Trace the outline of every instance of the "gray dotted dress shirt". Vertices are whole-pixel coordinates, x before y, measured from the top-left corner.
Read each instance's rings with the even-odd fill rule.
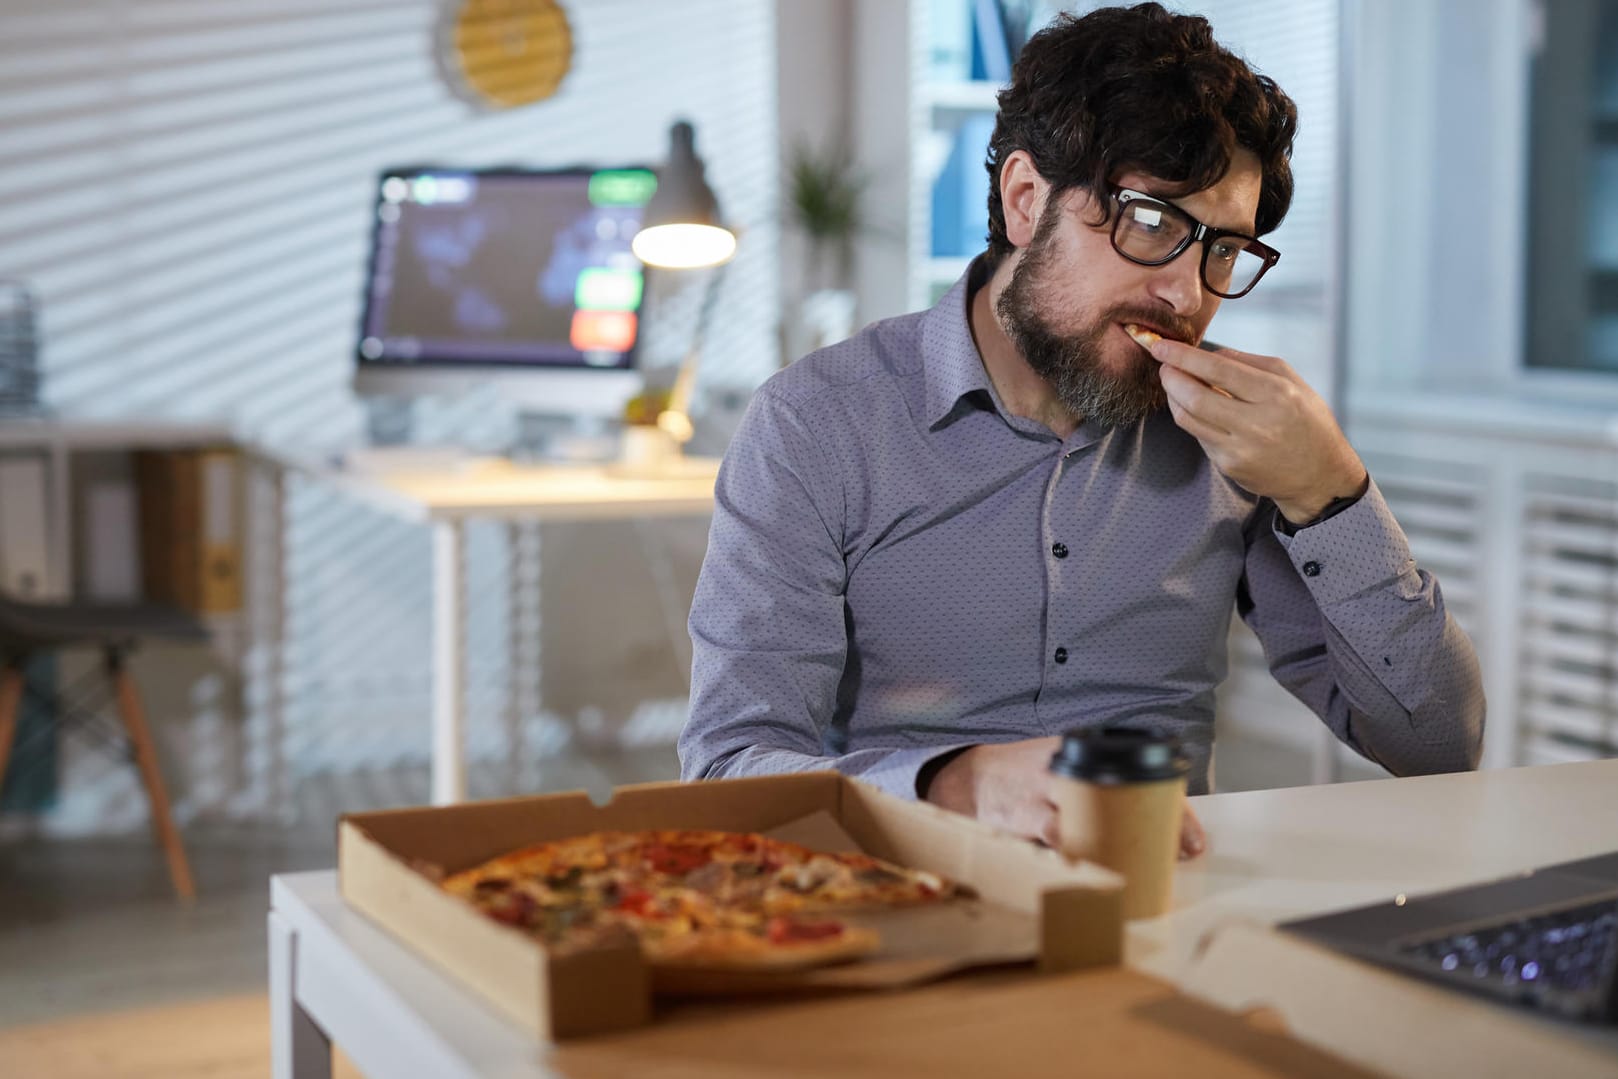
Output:
[[[1485,718],[1480,673],[1471,643],[1446,612],[1437,581],[1419,568],[1375,484],[1355,505],[1290,537],[1277,531],[1274,505],[1227,480],[1164,410],[1133,426],[1109,429],[1085,422],[1067,440],[1004,409],[982,365],[967,323],[968,281],[963,277],[932,310],[880,322],[779,372],[757,392],[720,468],[710,540],[688,624],[694,645],[690,718],[678,745],[685,779],[834,769],[913,799],[921,766],[949,750],[1111,723],[1166,731],[1181,737],[1193,762],[1191,793],[1207,791],[1217,687],[1227,673],[1227,633],[1234,610],[1257,632],[1274,677],[1320,716],[1338,738],[1396,775],[1476,768]]]

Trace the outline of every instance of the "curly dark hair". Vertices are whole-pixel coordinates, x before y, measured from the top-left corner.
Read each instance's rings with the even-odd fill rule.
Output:
[[[1255,153],[1263,169],[1256,232],[1263,236],[1279,225],[1291,202],[1294,184],[1289,163],[1298,122],[1295,103],[1271,80],[1217,43],[1206,18],[1172,13],[1154,2],[1098,9],[1081,17],[1063,13],[1027,41],[1014,66],[1010,84],[998,94],[999,112],[985,163],[990,173],[988,259],[996,265],[1014,248],[1007,236],[999,184],[1003,161],[1016,150],[1028,151],[1037,172],[1051,185],[1053,198],[1077,187],[1100,192],[1120,173],[1136,169],[1172,185],[1166,196],[1191,194],[1220,182],[1238,146]]]

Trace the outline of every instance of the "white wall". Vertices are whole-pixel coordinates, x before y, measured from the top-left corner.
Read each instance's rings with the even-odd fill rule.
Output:
[[[45,397],[62,415],[221,419],[273,446],[303,453],[347,440],[361,424],[348,384],[374,178],[383,166],[416,163],[551,165],[660,159],[672,119],[690,117],[725,214],[744,231],[705,348],[703,383],[751,387],[774,369],[778,296],[774,5],[766,0],[586,0],[565,3],[576,41],[572,70],[555,99],[502,114],[476,112],[451,94],[435,71],[432,31],[442,5],[432,0],[6,0],[0,25],[0,274],[28,278],[43,299]],[[290,706],[285,730],[265,729],[258,688],[249,687],[246,715],[223,720],[190,704],[206,687],[186,669],[154,655],[136,668],[164,708],[153,707],[182,816],[256,812],[287,792],[264,785],[269,763],[279,759],[289,775],[424,761],[427,751],[427,539],[420,530],[360,509],[315,484],[293,484],[290,522]],[[505,533],[473,531],[472,740],[474,755],[498,756],[511,594]],[[135,822],[142,812],[130,768],[70,751],[54,826],[69,830]],[[509,414],[490,394],[419,407],[422,434],[496,446],[508,432]],[[615,566],[588,562],[564,571],[602,576],[602,604],[622,603],[630,613],[624,641],[602,643],[634,653],[637,632],[663,635],[638,598],[614,596]],[[684,696],[679,679],[660,673],[647,693]],[[673,541],[689,562],[689,537]]]

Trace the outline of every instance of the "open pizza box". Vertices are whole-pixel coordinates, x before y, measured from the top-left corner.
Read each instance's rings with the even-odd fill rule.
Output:
[[[1618,1042],[1609,1033],[1547,1017],[1446,988],[1349,957],[1270,926],[1237,922],[1209,931],[1179,986],[1181,993],[1230,1012],[1262,1017],[1270,1027],[1280,1026],[1295,1040],[1390,1076],[1551,1077],[1558,1079],[1611,1079],[1618,1074]]]
[[[974,967],[1026,962],[1048,972],[1117,964],[1122,954],[1121,878],[1097,865],[1070,863],[1058,854],[928,804],[907,802],[834,773],[817,773],[685,784],[663,783],[620,788],[606,805],[597,806],[583,792],[346,815],[339,822],[339,879],[343,899],[484,997],[490,1005],[542,1039],[556,1039],[639,1026],[651,1018],[654,992],[750,994],[797,991],[894,990]],[[790,974],[683,973],[655,978],[632,943],[554,957],[527,933],[491,920],[436,884],[443,877],[526,845],[597,831],[704,829],[762,833],[828,851],[857,849],[890,862],[937,873],[969,887],[976,895],[937,906],[848,916],[882,934],[882,949],[862,961]]]

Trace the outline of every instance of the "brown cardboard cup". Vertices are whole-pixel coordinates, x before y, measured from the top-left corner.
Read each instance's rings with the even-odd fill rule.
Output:
[[[1104,728],[1068,732],[1051,761],[1052,797],[1058,810],[1060,850],[1068,858],[1095,862],[1119,873],[1124,879],[1123,914],[1126,919],[1154,917],[1168,911],[1177,859],[1188,766],[1175,739],[1132,729]]]

